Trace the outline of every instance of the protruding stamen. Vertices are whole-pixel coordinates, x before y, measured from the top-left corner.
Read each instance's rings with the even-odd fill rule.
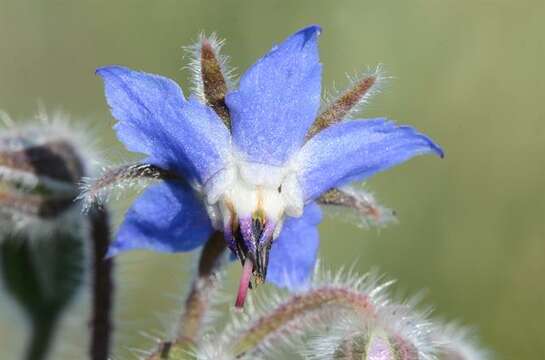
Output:
[[[371,89],[377,82],[379,79],[379,75],[373,74],[362,78],[358,81],[350,88],[340,96],[326,109],[318,116],[307,133],[307,140],[311,138],[322,130],[330,126],[339,122],[351,112],[354,108],[368,97]]]
[[[248,258],[245,258],[242,274],[240,280],[235,306],[236,308],[241,309],[243,308],[247,295],[250,284],[252,274],[254,265],[252,261]]]
[[[273,235],[275,227],[274,223],[268,220],[262,229],[257,248],[256,261],[257,261],[256,272],[256,279],[255,277],[256,284],[262,284],[266,280],[269,259],[269,255],[273,240]]]

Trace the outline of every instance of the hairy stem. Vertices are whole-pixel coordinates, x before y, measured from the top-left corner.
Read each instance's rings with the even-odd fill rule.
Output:
[[[92,312],[92,316],[90,320],[91,333],[90,350],[90,358],[93,360],[107,360],[109,355],[111,345],[112,325],[112,321],[111,316],[112,312],[114,287],[113,280],[113,269],[114,265],[113,258],[105,259],[110,241],[110,228],[108,212],[104,209],[94,209],[90,214],[91,232],[91,238],[93,249],[93,264],[92,285],[93,289]]]
[[[180,318],[180,326],[175,340],[162,342],[159,346],[158,350],[150,355],[147,359],[150,360],[169,359],[174,352],[179,353],[194,346],[197,342],[201,334],[205,314],[209,308],[211,292],[216,285],[215,276],[222,264],[222,259],[226,248],[226,244],[222,232],[214,232],[202,249],[199,261],[197,273],[194,279],[184,305],[184,309]]]
[[[199,262],[197,275],[192,284],[191,289],[185,302],[184,310],[180,320],[180,326],[177,337],[177,341],[188,341],[194,343],[198,340],[202,326],[203,319],[209,304],[209,299],[210,291],[215,285],[215,274],[220,265],[220,259],[226,249],[226,244],[222,233],[216,231],[204,246],[201,255]]]
[[[99,178],[89,181],[85,186],[85,190],[81,197],[91,203],[98,198],[99,198],[101,193],[117,185],[137,180],[147,179],[156,180],[169,180],[178,179],[177,175],[172,172],[151,164],[134,163],[107,169]]]
[[[325,311],[329,310],[333,307],[349,309],[366,318],[374,316],[374,307],[368,295],[358,292],[343,288],[331,287],[316,288],[307,293],[293,296],[275,309],[260,318],[251,326],[242,332],[232,343],[233,353],[240,357],[249,352],[260,347],[263,342],[282,334],[284,330],[288,330],[293,323],[296,329],[304,324],[303,320],[309,319],[311,315],[316,314],[317,311]]]

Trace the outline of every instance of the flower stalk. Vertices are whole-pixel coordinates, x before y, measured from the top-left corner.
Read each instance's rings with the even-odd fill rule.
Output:
[[[50,344],[52,343],[56,330],[57,321],[58,319],[54,317],[42,318],[32,323],[32,330],[30,336],[31,337],[26,349],[26,353],[24,357],[25,360],[39,360],[46,359],[50,350]]]
[[[216,277],[222,266],[226,249],[226,245],[222,233],[214,232],[204,246],[201,252],[198,264],[197,272],[185,301],[181,317],[180,317],[178,330],[176,338],[172,341],[165,341],[160,343],[157,350],[147,357],[147,360],[172,359],[185,359],[189,350],[197,346],[204,329],[203,328],[205,318],[210,308],[210,298],[217,284]]]
[[[112,315],[114,291],[113,273],[114,267],[114,263],[113,258],[106,258],[106,256],[110,242],[110,228],[108,211],[103,208],[101,209],[93,209],[88,215],[90,220],[93,263],[92,278],[92,310],[90,322],[90,327],[91,335],[89,352],[91,360],[107,360],[110,352],[113,331],[112,326]]]
[[[221,233],[215,232],[210,238],[203,248],[199,261],[197,275],[193,282],[189,293],[186,299],[183,313],[180,319],[180,325],[176,341],[179,343],[184,341],[196,344],[202,332],[202,328],[204,319],[210,304],[210,295],[216,285],[216,280],[217,273],[220,269],[223,262],[222,259],[225,253],[226,245]]]

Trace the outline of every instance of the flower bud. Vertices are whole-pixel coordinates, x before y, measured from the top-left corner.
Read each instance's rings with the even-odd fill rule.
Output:
[[[85,244],[89,231],[88,222],[79,205],[73,201],[79,192],[79,183],[88,170],[87,162],[91,157],[81,149],[81,143],[73,133],[59,123],[48,122],[10,127],[0,132],[0,276],[8,293],[22,309],[29,320],[34,334],[27,349],[28,359],[39,359],[44,357],[60,316],[74,297],[84,280],[85,256]]]

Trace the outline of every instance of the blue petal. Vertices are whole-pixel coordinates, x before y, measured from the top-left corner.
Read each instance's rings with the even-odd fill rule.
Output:
[[[387,169],[403,162],[417,155],[431,152],[443,157],[443,150],[428,137],[409,126],[398,126],[394,122],[383,119],[353,120],[334,125],[320,132],[303,147],[298,155],[296,165],[298,169],[298,178],[303,190],[305,201],[310,201],[329,189],[354,181],[362,180],[376,173]]]
[[[317,226],[321,220],[321,210],[314,202],[305,207],[303,215],[298,218],[287,218],[279,237],[274,241],[271,249],[266,280],[280,287],[286,287],[292,289],[297,289],[307,284],[314,269],[316,261],[319,244],[319,234]]]
[[[121,252],[137,249],[146,249],[161,252],[167,252],[190,251],[203,244],[209,238],[213,231],[209,218],[201,203],[189,186],[182,183],[169,181],[150,186],[135,202],[128,211],[123,222],[118,231],[116,239],[110,247],[108,255],[113,256]]]
[[[316,117],[320,102],[321,65],[319,60],[317,40],[320,30],[319,26],[312,26],[301,30],[288,38],[255,63],[241,78],[239,89],[227,95],[226,100],[232,119],[232,130],[235,143],[249,161],[274,165],[281,165],[301,146],[308,129]]]
[[[143,153],[149,156],[147,162],[177,172],[181,175],[203,184],[214,174],[223,169],[230,147],[230,138],[229,131],[213,110],[193,99],[185,100],[182,91],[176,83],[169,79],[156,75],[135,71],[119,66],[100,67],[96,72],[104,79],[106,98],[113,115],[118,121],[115,126],[118,138],[124,143],[128,150]]]

